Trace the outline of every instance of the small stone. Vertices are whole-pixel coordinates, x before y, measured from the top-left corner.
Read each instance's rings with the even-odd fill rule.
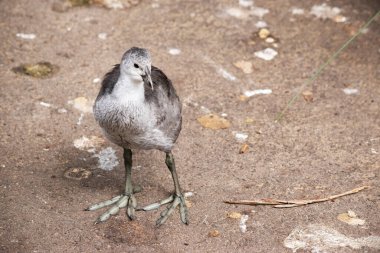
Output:
[[[255,90],[248,90],[244,92],[244,96],[249,97],[257,95],[268,95],[272,93],[272,90],[270,89],[259,89]]]
[[[53,106],[49,103],[47,103],[42,101],[41,100],[40,105],[46,107],[50,107]]]
[[[277,56],[278,52],[275,50],[271,48],[266,48],[266,49],[259,51],[255,52],[254,55],[259,58],[264,60],[269,61],[273,59]]]
[[[265,39],[270,35],[270,31],[266,28],[261,28],[258,33],[258,34],[261,39]]]
[[[217,230],[211,230],[208,234],[209,237],[216,237],[220,236],[220,232]]]
[[[22,39],[28,40],[32,40],[36,38],[36,35],[34,34],[18,33],[17,32],[16,37],[18,37]]]
[[[346,95],[351,95],[358,94],[359,92],[359,90],[355,88],[344,88],[343,91]]]
[[[303,91],[302,93],[303,97],[306,102],[313,102],[313,93],[310,91]]]
[[[101,79],[99,78],[94,78],[92,82],[95,84],[100,83]]]
[[[228,218],[235,219],[240,219],[242,215],[241,213],[237,212],[228,212],[227,215]]]
[[[185,199],[186,198],[194,196],[194,193],[193,192],[185,192],[184,195]]]
[[[100,33],[98,34],[98,38],[102,40],[106,40],[108,35],[107,33],[103,32],[104,33]]]
[[[351,210],[348,210],[347,215],[348,213],[348,216],[352,218],[356,218],[357,216],[355,212]]]
[[[239,151],[239,154],[243,154],[248,152],[249,149],[249,145],[245,143],[245,144],[242,145]]]
[[[172,55],[179,55],[181,52],[181,50],[177,48],[169,48],[168,53]]]
[[[247,140],[248,138],[248,134],[241,132],[235,132],[235,139],[239,142],[243,142]]]
[[[265,40],[266,43],[271,43],[275,42],[275,39],[272,37],[267,37]]]
[[[341,15],[338,15],[334,17],[333,20],[338,23],[342,23],[347,21],[347,18]]]

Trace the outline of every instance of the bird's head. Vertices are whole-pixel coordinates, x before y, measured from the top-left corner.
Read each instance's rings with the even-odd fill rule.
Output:
[[[124,74],[129,76],[134,79],[139,80],[147,81],[150,85],[153,91],[153,83],[151,77],[151,58],[149,52],[143,48],[133,47],[126,51],[123,56],[121,63],[121,72]]]

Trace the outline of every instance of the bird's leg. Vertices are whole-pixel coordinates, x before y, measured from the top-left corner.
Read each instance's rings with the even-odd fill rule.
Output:
[[[159,226],[163,224],[168,218],[179,204],[180,216],[181,220],[184,224],[188,224],[188,212],[187,207],[185,203],[185,199],[181,191],[176,171],[174,158],[171,152],[166,152],[166,158],[165,162],[170,171],[172,175],[173,180],[175,189],[175,193],[168,198],[152,204],[144,207],[142,210],[147,211],[156,209],[163,205],[170,203],[164,211],[160,213],[160,218],[157,220],[156,225]]]
[[[124,194],[115,197],[110,200],[105,201],[91,206],[84,210],[91,211],[96,210],[104,207],[113,205],[111,208],[100,216],[95,223],[106,221],[110,216],[118,213],[120,209],[126,207],[127,209],[127,215],[131,220],[135,218],[135,211],[137,204],[136,200],[133,194],[133,189],[131,180],[132,160],[132,151],[129,149],[124,149],[124,160],[126,175],[126,181],[125,190]]]

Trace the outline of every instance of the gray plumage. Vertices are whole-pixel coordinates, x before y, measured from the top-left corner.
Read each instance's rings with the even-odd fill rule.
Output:
[[[109,206],[113,206],[100,216],[96,223],[106,221],[111,216],[119,212],[120,208],[126,208],[128,218],[135,219],[135,210],[142,210],[147,211],[159,208],[163,205],[169,205],[161,214],[156,223],[158,226],[162,225],[179,205],[181,222],[188,225],[188,213],[184,197],[181,191],[175,166],[174,157],[171,151],[181,129],[182,120],[181,113],[181,103],[171,82],[161,70],[151,65],[150,53],[145,49],[135,47],[128,50],[123,56],[120,64],[114,66],[112,70],[105,75],[101,88],[94,105],[94,114],[106,137],[124,149],[124,162],[126,173],[125,190],[123,194],[97,204],[93,205],[86,209],[90,211]],[[132,149],[156,149],[166,152],[165,162],[172,175],[175,191],[170,197],[138,209],[131,180],[132,162]]]
[[[117,144],[125,148],[152,149],[158,149],[166,152],[171,150],[180,132],[182,120],[181,113],[181,103],[171,82],[161,70],[153,66],[151,68],[151,78],[153,85],[153,90],[150,86],[147,79],[143,78],[143,96],[140,101],[131,102],[127,100],[119,99],[121,97],[114,95],[115,87],[123,85],[123,80],[120,80],[121,71],[118,63],[110,72],[106,74],[94,106],[94,113],[96,121],[99,123],[108,139]],[[124,61],[131,54],[127,51],[123,57]],[[138,50],[139,55],[147,56]],[[128,89],[124,91],[128,94]]]

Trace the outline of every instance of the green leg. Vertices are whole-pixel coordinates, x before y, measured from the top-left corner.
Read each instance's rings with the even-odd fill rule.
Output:
[[[136,200],[133,194],[133,190],[131,178],[132,162],[132,151],[129,149],[124,149],[124,160],[126,175],[125,191],[123,195],[116,196],[110,200],[105,201],[91,206],[84,210],[91,211],[96,210],[104,207],[114,205],[99,217],[95,223],[103,222],[110,218],[109,217],[118,213],[120,209],[126,207],[127,209],[127,215],[131,220],[135,218],[135,211],[137,204]]]
[[[164,211],[160,213],[160,218],[157,220],[156,225],[159,226],[163,224],[169,217],[173,212],[179,204],[181,222],[182,221],[185,225],[189,224],[188,217],[188,212],[183,195],[181,191],[176,170],[174,158],[172,152],[166,152],[166,158],[165,162],[172,175],[175,190],[175,194],[174,194],[168,198],[153,204],[147,206],[141,209],[147,211],[156,209],[165,204],[170,203]]]

